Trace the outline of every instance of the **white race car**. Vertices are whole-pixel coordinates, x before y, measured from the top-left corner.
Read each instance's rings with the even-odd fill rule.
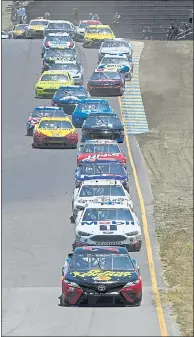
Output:
[[[98,56],[99,62],[105,55],[106,54],[121,54],[119,53],[125,54],[128,58],[132,57],[133,51],[132,47],[129,41],[123,38],[116,38],[112,39],[105,39],[104,42],[103,41],[99,50]]]
[[[133,63],[129,61],[129,60],[125,54],[120,55],[106,54],[105,54],[97,68],[98,69],[102,68],[102,70],[106,70],[117,69],[117,70],[122,72],[125,77],[126,80],[131,80],[133,73]]]
[[[142,240],[142,236],[139,221],[135,213],[131,209],[127,202],[123,203],[124,204],[107,202],[108,203],[87,203],[83,211],[81,209],[78,213],[75,223],[75,234],[76,238],[73,245],[73,249],[80,246],[95,245],[104,245],[108,246],[113,245],[125,246],[129,251],[139,251],[141,248]]]
[[[73,218],[75,219],[77,215],[79,210],[83,210],[88,202],[92,203],[92,202],[96,203],[109,202],[107,201],[114,202],[120,202],[121,204],[125,201],[128,201],[130,207],[133,209],[133,203],[130,195],[124,188],[120,181],[112,180],[106,179],[108,180],[89,180],[83,182],[80,188],[75,188],[72,201],[72,206]]]

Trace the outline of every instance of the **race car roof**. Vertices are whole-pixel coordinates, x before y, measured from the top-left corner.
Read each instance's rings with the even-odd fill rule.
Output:
[[[103,179],[103,180],[101,179],[97,180],[99,179],[96,179],[92,180],[87,180],[82,182],[81,186],[87,185],[85,186],[92,185],[97,185],[101,186],[99,185],[105,186],[103,185],[119,186],[123,187],[122,183],[120,182],[122,181],[111,179]]]
[[[85,160],[80,163],[80,166],[87,164],[101,164],[99,163],[108,164],[119,163],[121,165],[123,164],[118,160],[114,158],[110,158],[110,159],[105,158],[103,159],[89,159]]]
[[[35,107],[34,110],[34,111],[41,110],[52,110],[50,111],[54,110],[57,111],[55,110],[59,111],[57,110],[63,110],[63,108],[61,107],[45,106],[37,106],[39,107]]]
[[[79,90],[87,91],[83,86],[79,86],[73,85],[71,86],[60,86],[59,89],[63,89],[68,91],[69,90],[76,90],[74,91]]]
[[[129,206],[129,204],[127,200],[125,201],[121,202],[123,203],[117,202],[112,202],[110,201],[97,203],[91,202],[87,202],[85,206],[85,210],[87,208],[97,208],[97,209],[101,208],[105,209],[103,208],[111,208],[111,207],[120,209],[121,208],[127,209],[125,208],[127,208],[131,210]]]
[[[67,36],[68,38],[69,34],[68,33],[62,32],[59,32],[55,33],[50,33],[49,32],[48,37],[57,36]]]
[[[50,121],[48,120],[57,121],[70,121],[70,118],[67,116],[63,116],[65,117],[45,117],[41,118],[41,122],[44,121]]]
[[[125,247],[113,246],[98,246],[94,245],[96,246],[89,246],[79,247],[75,248],[75,250],[73,254],[80,254],[84,253],[86,254],[90,251],[97,254],[101,253],[105,253],[105,254],[109,253],[116,254],[128,254],[128,252],[126,248]]]
[[[109,54],[105,54],[103,58],[107,58],[105,57],[110,58],[108,57],[117,58],[123,58],[128,59],[127,55],[122,53],[113,53]]]

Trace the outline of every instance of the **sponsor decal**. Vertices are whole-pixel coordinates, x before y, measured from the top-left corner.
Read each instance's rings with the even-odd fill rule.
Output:
[[[113,225],[134,225],[134,221],[121,221],[117,220],[119,221],[82,221],[82,225],[105,225],[107,226],[110,225],[108,226]]]
[[[91,270],[87,272],[75,272],[77,271],[72,272],[73,276],[75,277],[79,276],[80,277],[91,277],[95,280],[107,280],[105,281],[111,280],[112,277],[125,277],[129,276],[130,277],[133,273],[132,271],[126,272],[122,272],[116,271],[118,272],[111,271],[107,271],[103,272],[100,270]]]

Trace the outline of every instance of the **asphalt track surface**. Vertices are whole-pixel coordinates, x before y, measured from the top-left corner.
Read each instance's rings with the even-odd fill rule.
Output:
[[[153,294],[144,240],[141,252],[131,254],[138,259],[143,280],[143,299],[141,307],[132,308],[126,307],[92,308],[60,307],[58,298],[61,293],[61,268],[65,257],[71,250],[74,237],[74,226],[70,223],[71,209],[71,200],[74,187],[74,177],[76,166],[76,150],[39,150],[31,148],[32,138],[26,136],[26,120],[35,105],[50,105],[50,100],[38,100],[34,98],[34,85],[40,76],[42,64],[41,54],[41,41],[11,40],[2,42],[2,181],[2,202],[3,208],[2,221],[2,282],[3,336],[132,336],[160,336],[161,334]],[[152,196],[142,156],[134,138],[130,136],[130,144],[145,203],[149,225],[150,237],[156,257],[156,244],[154,233],[154,223],[152,217]],[[90,77],[97,63],[97,50],[85,50],[79,45],[78,52],[85,71],[85,80]],[[141,219],[140,208],[133,176],[130,175],[131,194],[136,212]],[[120,110],[117,97],[108,99],[116,112],[120,115]],[[155,258],[156,268],[160,274],[159,261]],[[170,335],[174,335],[169,323],[168,330]],[[127,155],[126,145],[123,149]],[[159,287],[163,286],[159,279]]]

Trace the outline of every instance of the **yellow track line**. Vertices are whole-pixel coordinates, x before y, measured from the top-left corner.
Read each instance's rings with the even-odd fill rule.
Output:
[[[158,289],[158,288],[155,269],[153,258],[152,249],[148,230],[148,226],[145,207],[143,198],[136,169],[134,162],[128,137],[125,126],[124,127],[125,139],[129,158],[132,169],[136,187],[139,200],[141,209],[143,228],[145,239],[149,266],[152,284],[152,289],[154,296],[157,312],[160,328],[161,332],[161,336],[168,336],[166,325],[164,317],[163,310]],[[121,98],[120,97],[118,98],[121,112],[122,120],[123,122],[124,120],[123,115]]]

